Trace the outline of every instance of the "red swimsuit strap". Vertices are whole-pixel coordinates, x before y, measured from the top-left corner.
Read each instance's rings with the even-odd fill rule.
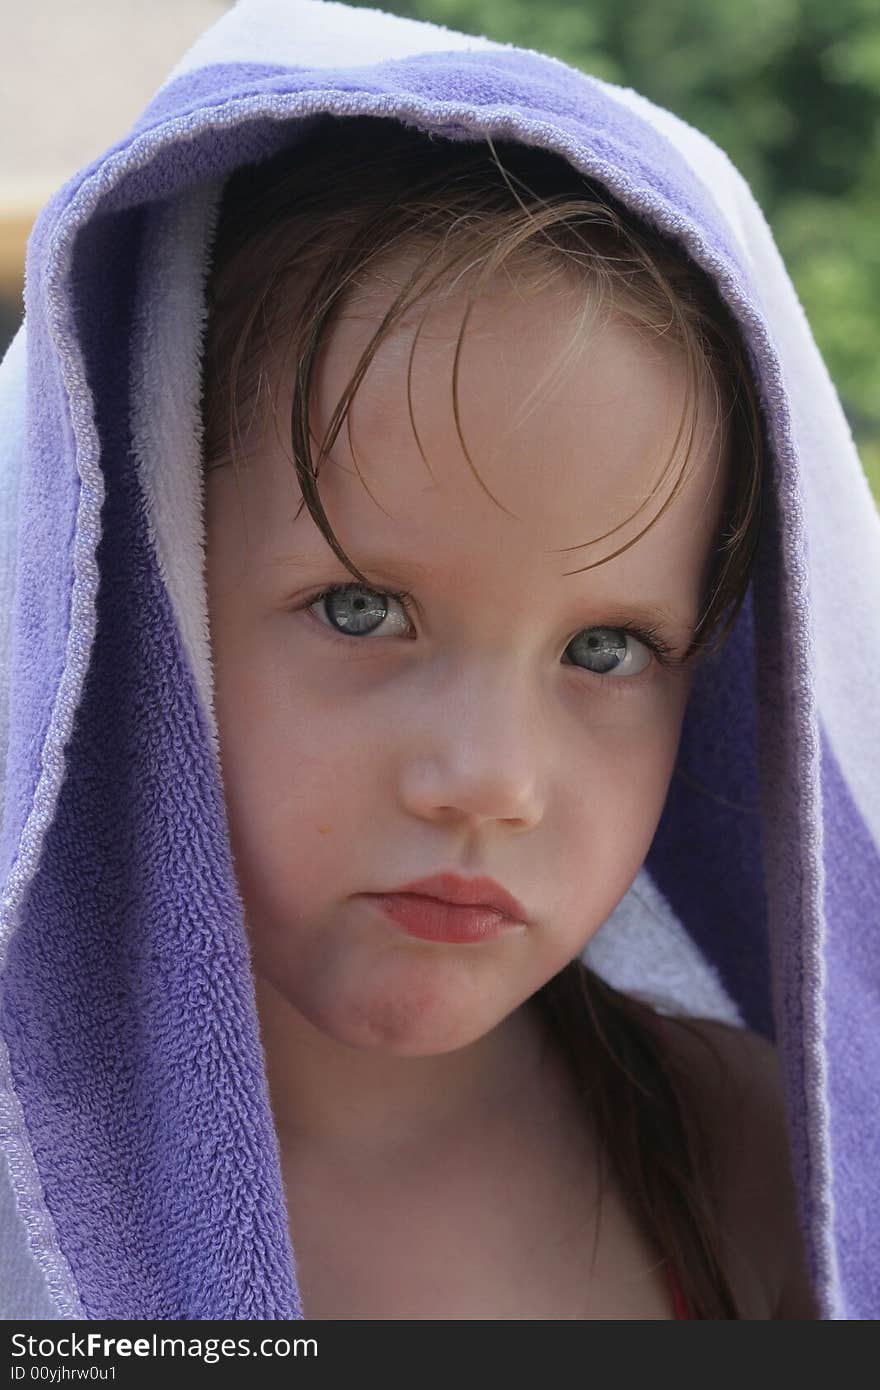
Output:
[[[667,1266],[674,1313],[674,1319],[679,1320],[690,1320],[690,1314],[674,1267],[671,1262],[667,1260]]]

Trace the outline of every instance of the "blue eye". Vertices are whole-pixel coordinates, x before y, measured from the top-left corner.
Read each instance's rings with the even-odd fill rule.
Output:
[[[670,670],[684,667],[686,659],[676,654],[666,639],[654,628],[643,629],[631,626],[593,626],[583,629],[568,645],[567,652],[573,652],[578,659],[564,663],[574,665],[608,688],[615,687],[621,691],[641,685],[640,675],[651,665],[652,654],[660,667]],[[380,630],[393,611],[389,605],[395,602],[403,612],[395,634],[405,635],[410,625],[411,595],[406,592],[379,591],[356,583],[351,582],[330,585],[314,596],[304,607],[324,614],[318,620],[337,638],[366,637]],[[633,638],[641,648],[641,654],[629,644]],[[395,635],[394,627],[381,635]]]
[[[569,645],[568,649],[589,663],[588,668],[592,673],[600,677],[611,673],[616,677],[618,672],[623,672],[621,679],[637,676],[650,664],[651,657],[647,647],[642,643],[642,661],[639,665],[639,653],[630,646],[629,639],[637,635],[626,629],[594,626],[583,630]]]
[[[310,607],[320,607],[329,619],[329,625],[341,636],[361,636],[368,635],[377,629],[389,615],[389,600],[400,603],[406,612],[407,595],[380,592],[357,584],[339,584],[328,587],[311,602]]]

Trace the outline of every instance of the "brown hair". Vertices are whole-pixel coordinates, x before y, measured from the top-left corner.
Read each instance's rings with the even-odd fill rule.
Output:
[[[688,387],[672,459],[685,435],[684,462],[658,518],[684,485],[702,387],[709,387],[716,404],[716,432],[722,408],[731,460],[724,511],[703,611],[688,656],[701,659],[713,634],[725,641],[746,595],[760,528],[764,446],[760,409],[738,328],[711,281],[678,246],[636,218],[601,185],[584,177],[560,155],[518,143],[440,138],[394,119],[322,116],[314,118],[297,141],[262,163],[242,166],[224,189],[207,292],[209,314],[203,363],[204,468],[235,465],[273,413],[265,409],[268,353],[287,343],[280,360],[293,375],[292,458],[304,502],[333,551],[357,581],[372,586],[339,546],[316,488],[319,471],[348,415],[354,395],[379,345],[415,304],[475,280],[462,321],[453,373],[453,406],[462,448],[481,486],[461,433],[458,411],[458,359],[465,327],[482,286],[501,269],[524,266],[529,284],[543,291],[560,281],[571,298],[574,275],[584,304],[581,327],[612,310],[645,334],[665,335],[685,353]],[[651,1007],[610,987],[577,957],[533,995],[574,1069],[606,1152],[649,1237],[673,1258],[692,1317],[737,1318],[736,1301],[723,1269],[721,1235],[703,1133],[686,1077],[666,1054]],[[370,281],[366,271],[394,246],[424,251],[376,329],[334,411],[314,462],[308,408],[316,362],[347,296]],[[643,532],[583,570],[599,565],[636,543]],[[240,415],[248,405],[251,419],[243,436]],[[660,490],[669,468],[637,512]]]

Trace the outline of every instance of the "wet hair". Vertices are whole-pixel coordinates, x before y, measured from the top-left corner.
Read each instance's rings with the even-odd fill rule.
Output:
[[[319,496],[318,477],[377,349],[416,307],[468,292],[453,367],[452,401],[464,455],[484,490],[461,433],[458,405],[458,358],[470,314],[485,284],[505,273],[514,293],[557,294],[582,311],[572,332],[572,353],[613,314],[647,337],[661,338],[679,348],[686,362],[685,401],[669,464],[634,517],[652,501],[677,465],[674,487],[661,507],[634,539],[568,574],[599,566],[636,543],[672,502],[686,482],[702,401],[715,402],[713,439],[728,459],[724,503],[702,607],[687,658],[699,661],[722,646],[746,597],[759,536],[766,447],[755,383],[737,325],[713,284],[680,246],[634,215],[597,181],[586,178],[561,155],[514,141],[452,138],[381,117],[320,115],[274,156],[236,170],[224,187],[208,282],[202,406],[204,470],[245,463],[276,418],[270,380],[293,382],[290,422],[291,459],[305,505],[331,548],[357,582],[372,586],[334,536]],[[532,997],[573,1070],[599,1137],[600,1167],[609,1160],[646,1234],[674,1263],[692,1317],[736,1318],[737,1304],[724,1270],[722,1237],[699,1101],[683,1068],[675,1062],[651,1005],[612,988],[577,956]],[[412,271],[394,295],[337,403],[314,457],[309,412],[322,351],[344,306],[382,280],[383,261],[396,249]],[[406,377],[410,419],[423,458],[409,391],[415,333]],[[584,545],[612,538],[625,522]],[[667,1024],[687,1029],[687,1020],[670,1017]]]

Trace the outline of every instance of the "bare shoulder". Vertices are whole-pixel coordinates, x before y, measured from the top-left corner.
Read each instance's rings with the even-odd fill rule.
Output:
[[[660,1031],[671,1058],[692,1083],[715,1185],[731,1277],[745,1313],[753,1317],[780,1320],[812,1320],[818,1316],[805,1261],[785,1117],[781,1068],[777,1048],[757,1033],[713,1020],[686,1019],[687,1028],[670,1019],[661,1019]]]

